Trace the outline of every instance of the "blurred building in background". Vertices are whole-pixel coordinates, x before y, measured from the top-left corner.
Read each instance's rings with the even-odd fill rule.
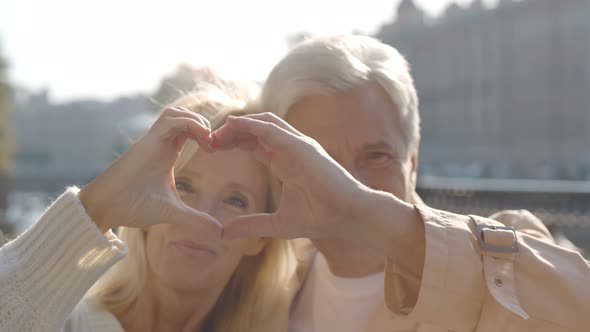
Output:
[[[4,228],[10,231],[4,213],[8,206],[8,195],[11,189],[13,164],[12,159],[13,154],[12,129],[8,120],[11,114],[12,108],[10,88],[5,75],[5,71],[7,67],[5,60],[0,55],[0,231]],[[0,232],[0,242],[2,242],[2,235]]]
[[[179,65],[175,72],[163,79],[151,98],[148,94],[121,97],[112,101],[80,100],[64,103],[52,103],[47,91],[32,93],[22,89],[15,90],[13,98],[15,110],[12,121],[16,147],[15,160],[14,184],[17,191],[61,192],[66,185],[81,185],[87,183],[103,170],[149,127],[160,109],[196,86],[199,81],[211,81],[218,78],[209,68],[195,68],[185,65]]]
[[[160,110],[180,96],[195,88],[199,82],[217,83],[220,79],[210,68],[202,67],[196,68],[186,65],[179,65],[173,73],[163,78],[155,92],[131,96],[124,96],[111,101],[101,101],[92,99],[58,103],[52,102],[48,91],[32,92],[22,88],[13,89],[6,99],[14,109],[7,121],[0,122],[0,135],[4,124],[11,129],[13,153],[9,156],[1,151],[7,141],[0,138],[0,229],[6,233],[18,233],[22,231],[37,219],[41,211],[68,185],[84,185],[101,173],[111,162],[119,156],[150,127]],[[8,160],[13,165],[10,177],[3,176]],[[4,184],[9,178],[11,185],[10,191]],[[0,119],[4,120],[3,115],[6,108],[1,108]],[[8,206],[5,212],[2,208],[3,203]]]
[[[481,0],[475,0],[467,9],[451,4],[442,16],[435,19],[428,18],[411,0],[403,0],[399,6],[396,21],[381,27],[376,37],[400,50],[411,63],[421,104],[420,109],[422,117],[421,173],[425,175],[460,177],[556,179],[573,180],[590,180],[590,63],[590,0],[502,0],[496,7],[489,9],[484,7]]]
[[[486,215],[502,209],[529,209],[546,222],[561,245],[571,245],[565,234],[590,253],[590,113],[590,0],[501,0],[495,8],[486,8],[481,0],[474,0],[469,7],[463,8],[455,4],[449,6],[441,17],[429,18],[412,0],[403,0],[398,7],[395,22],[383,25],[376,37],[395,47],[406,56],[411,65],[421,103],[422,131],[418,192],[429,205],[460,213]]]
[[[122,124],[133,117],[144,113],[152,107],[146,96],[125,97],[109,102],[103,102],[92,100],[82,100],[66,103],[52,103],[46,91],[31,93],[17,89],[14,96],[15,111],[12,119],[16,145],[14,179],[15,191],[28,191],[59,192],[67,185],[81,185],[87,183],[104,169],[116,156],[113,149],[126,135]]]

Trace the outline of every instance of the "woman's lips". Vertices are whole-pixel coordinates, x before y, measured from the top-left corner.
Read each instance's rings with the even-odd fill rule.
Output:
[[[191,241],[182,240],[178,241],[174,241],[170,244],[182,252],[191,256],[215,256],[216,252],[206,245],[202,244],[198,244]]]

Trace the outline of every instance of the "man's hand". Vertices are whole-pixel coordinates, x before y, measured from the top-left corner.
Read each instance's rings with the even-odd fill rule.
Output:
[[[375,192],[358,181],[332,158],[328,154],[317,142],[301,133],[284,121],[271,113],[259,114],[228,118],[226,125],[213,133],[213,145],[217,148],[241,148],[252,151],[259,160],[270,167],[271,171],[283,182],[280,203],[277,211],[273,213],[244,216],[225,226],[222,236],[229,238],[256,236],[291,238],[305,237],[310,238],[335,237],[349,239],[363,227],[363,219],[367,218],[375,204],[373,200]],[[387,198],[395,200],[392,194]]]
[[[172,108],[164,111],[144,137],[137,142],[121,157],[113,163],[102,173],[80,191],[79,196],[89,215],[102,231],[119,226],[142,228],[161,223],[179,223],[197,225],[207,228],[215,234],[221,235],[221,224],[210,216],[188,206],[181,201],[175,189],[173,168],[187,139],[195,140],[203,149],[210,151],[211,139],[210,124],[206,119],[188,110],[180,108]]]

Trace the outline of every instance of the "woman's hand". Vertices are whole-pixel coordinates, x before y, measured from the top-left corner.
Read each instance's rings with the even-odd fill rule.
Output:
[[[162,223],[198,224],[221,236],[221,224],[209,215],[189,207],[181,201],[175,189],[173,168],[187,139],[194,139],[204,150],[211,151],[211,133],[209,121],[199,115],[182,108],[171,108],[164,111],[144,137],[137,142],[124,154],[95,179],[80,191],[79,198],[90,216],[100,229],[104,232],[111,228],[119,226],[143,228]]]

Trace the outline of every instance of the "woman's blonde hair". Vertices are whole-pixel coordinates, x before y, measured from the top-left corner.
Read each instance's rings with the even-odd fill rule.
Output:
[[[244,256],[241,260],[215,305],[203,324],[203,329],[207,331],[263,331],[279,319],[287,320],[288,308],[288,285],[295,271],[296,260],[294,252],[289,241],[278,239],[269,239],[264,249],[257,256]],[[130,307],[137,298],[146,282],[147,266],[145,245],[145,232],[139,229],[121,227],[118,231],[118,236],[128,247],[129,255],[116,265],[92,287],[88,295],[95,298],[104,309],[117,315]],[[177,100],[170,106],[183,107],[208,117],[214,130],[222,125],[229,114],[245,114],[254,112],[255,108],[252,103],[258,87],[240,83],[217,82],[213,84],[200,84],[196,89]],[[198,149],[197,143],[188,142],[175,166],[181,169]],[[269,197],[268,212],[275,208],[269,187]]]

